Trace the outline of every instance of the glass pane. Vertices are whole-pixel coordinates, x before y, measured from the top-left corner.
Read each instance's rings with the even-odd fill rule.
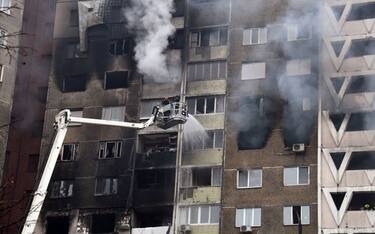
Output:
[[[220,45],[226,45],[227,43],[228,34],[227,29],[220,29]]]
[[[221,168],[219,167],[217,168],[212,168],[212,181],[211,185],[214,186],[220,186],[221,184]]]
[[[203,75],[204,70],[203,66],[205,65],[201,63],[197,64],[196,65],[196,72],[194,81],[195,80],[203,80],[204,78],[204,73]]]
[[[238,187],[248,187],[247,181],[248,179],[248,171],[246,170],[239,170],[238,173]]]
[[[194,80],[195,78],[195,69],[196,65],[194,64],[189,64],[188,67],[188,80]]]
[[[299,184],[308,184],[308,167],[300,167],[299,170]]]
[[[250,182],[249,186],[252,187],[261,187],[262,185],[262,170],[258,169],[254,169],[256,170],[250,170],[249,172]]]
[[[310,212],[310,207],[308,206],[302,206],[301,208],[302,218],[301,223],[304,224],[310,224],[309,214]]]
[[[180,225],[185,224],[189,223],[188,222],[188,208],[184,207],[181,207],[180,210],[180,214],[179,223]]]
[[[210,221],[211,224],[219,223],[220,211],[220,206],[211,206],[211,210]]]
[[[102,110],[102,119],[106,120],[110,120],[111,116],[111,111],[109,107],[104,107]]]
[[[207,97],[206,100],[206,113],[213,113],[215,108],[215,97]]]
[[[250,34],[251,36],[250,31],[251,33],[250,29],[245,29],[243,32],[243,45],[249,45],[250,43]]]
[[[114,158],[115,154],[115,142],[108,142],[106,145],[106,158]]]
[[[223,113],[224,111],[224,97],[222,96],[218,97],[216,97],[216,113]]]
[[[195,32],[191,33],[191,47],[196,47],[198,46],[198,42],[199,34],[198,32]]]
[[[267,43],[267,36],[268,38],[267,28],[262,28],[260,32],[260,43]]]
[[[283,210],[283,224],[286,225],[291,225],[292,223],[292,217],[291,210],[292,212],[292,207],[284,207]]]
[[[226,77],[227,69],[226,62],[220,62],[219,67],[219,78],[221,79],[225,79]]]
[[[297,168],[295,167],[293,168],[284,168],[284,185],[296,185],[297,183]]]
[[[210,32],[210,46],[215,46],[219,45],[219,39],[220,33],[219,35],[219,30],[214,30]]]
[[[197,206],[193,206],[189,209],[191,209],[190,214],[190,223],[193,224],[197,224],[198,222],[198,213],[199,207]]]
[[[253,30],[252,28],[252,32],[251,36],[252,38],[251,40],[252,44],[258,44],[259,42],[258,43],[259,37],[258,38],[259,33],[259,29],[254,28]]]
[[[187,99],[187,105],[189,114],[193,114],[194,116],[195,112],[195,99]]]
[[[201,34],[201,46],[209,46],[210,40],[210,31],[202,31]]]
[[[202,64],[204,68],[203,75],[202,79],[205,80],[210,80],[211,78],[211,68],[210,63],[202,63]]]
[[[223,148],[223,142],[224,138],[223,134],[224,134],[223,130],[216,130],[215,133],[215,148]]]
[[[254,211],[254,219],[252,227],[253,226],[261,226],[261,208],[255,208]]]
[[[210,79],[218,79],[219,77],[219,64],[218,62],[214,62],[210,64],[211,66],[211,74]]]
[[[208,223],[209,221],[209,206],[203,206],[201,207],[200,222],[201,224]]]
[[[204,108],[205,110],[205,98],[201,97],[202,98],[197,98],[196,107],[196,114],[203,114],[205,113]]]
[[[207,133],[208,137],[204,139],[204,149],[212,149],[213,147],[214,132],[212,131],[207,131]]]
[[[245,209],[245,225],[248,226],[252,226],[253,210],[254,209]]]
[[[236,209],[236,219],[235,224],[236,222],[236,227],[240,227],[240,226],[244,225],[243,218],[244,220],[244,209]]]

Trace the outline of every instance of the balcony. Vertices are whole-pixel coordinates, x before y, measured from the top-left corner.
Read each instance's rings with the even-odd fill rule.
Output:
[[[155,152],[147,154],[146,153],[142,154],[137,154],[136,161],[136,168],[171,168],[175,167],[176,161],[176,152],[174,151],[166,151],[164,152]]]

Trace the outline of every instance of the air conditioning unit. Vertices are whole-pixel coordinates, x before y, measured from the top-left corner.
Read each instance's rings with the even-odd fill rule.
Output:
[[[191,231],[191,226],[189,225],[181,225],[180,227],[180,231],[183,233],[190,233]]]
[[[251,233],[252,232],[252,228],[253,227],[244,225],[240,227],[240,232],[243,233]]]
[[[305,152],[305,145],[303,144],[293,144],[292,149],[293,152],[297,152],[302,153],[300,152]]]

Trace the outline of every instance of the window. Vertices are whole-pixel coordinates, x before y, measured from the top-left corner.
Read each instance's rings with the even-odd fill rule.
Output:
[[[241,77],[242,80],[257,79],[261,79],[266,77],[266,63],[262,62],[257,62],[259,63],[244,63],[242,64]]]
[[[294,60],[291,60],[287,61],[286,70],[287,75],[289,76],[306,75],[311,74],[311,60],[309,59],[298,59]]]
[[[119,158],[121,157],[122,145],[122,141],[108,141],[104,142],[100,142],[99,145],[99,159]]]
[[[79,146],[78,143],[73,143],[75,144],[64,144],[62,147],[60,154],[60,160],[63,161],[72,161],[76,159],[78,154],[78,150]]]
[[[190,33],[190,47],[193,48],[199,47],[216,46],[226,45],[227,43],[227,29],[225,28],[217,28],[215,29],[210,29],[199,31],[195,31]]]
[[[83,116],[83,110],[71,110],[71,116],[74,117],[82,118]],[[83,124],[79,123],[69,123],[69,125],[68,123],[69,127],[76,126],[80,126]]]
[[[192,206],[180,207],[180,214],[179,223],[180,225],[185,224],[217,224],[219,223],[220,211],[220,206],[216,205],[203,205],[199,206]]]
[[[0,28],[0,47],[5,47],[7,44],[7,32],[4,30]]]
[[[225,112],[224,111],[224,96],[208,96],[206,97],[200,97],[188,98],[187,101],[188,109],[189,113],[194,115],[199,114],[221,113]]]
[[[80,52],[80,47],[79,43],[70,43],[66,45],[66,58],[69,59],[79,58]]]
[[[243,208],[241,209],[236,209],[236,218],[235,223],[236,227],[247,226],[257,227],[261,226],[261,208]]]
[[[184,187],[195,187],[214,186],[220,186],[221,184],[221,167],[215,167],[211,168],[207,167],[209,168],[182,168],[181,171],[181,186]]]
[[[69,76],[71,77],[66,77],[63,79],[62,90],[64,92],[74,92],[85,91],[86,87],[86,77],[78,76]]]
[[[284,168],[284,186],[304,185],[310,184],[309,183],[309,167],[291,167],[289,168]]]
[[[71,197],[73,194],[73,181],[67,180],[61,180],[59,181],[55,181],[52,183],[51,198],[62,198]]]
[[[207,80],[213,80],[226,79],[227,73],[227,66],[226,61],[217,61],[213,62],[205,62],[188,64],[188,75],[187,79],[190,81]]]
[[[4,65],[0,64],[0,83],[3,82],[4,75],[4,71],[5,69]]]
[[[124,55],[129,53],[129,44],[127,40],[123,39],[118,39],[120,40],[112,40],[109,45],[109,53],[114,56],[119,56]]]
[[[113,71],[111,72],[105,72],[104,87],[104,89],[110,89],[123,88],[127,88],[128,86],[128,71]]]
[[[115,232],[115,228],[116,218],[115,214],[94,214],[93,216],[92,214],[91,230],[90,228],[91,233],[102,233],[100,234],[107,233],[113,233]]]
[[[8,14],[10,14],[11,0],[0,0],[0,11],[4,12]]]
[[[241,169],[237,171],[237,188],[257,188],[262,187],[262,169],[255,169],[245,170]]]
[[[259,44],[263,44],[267,43],[267,28],[251,28],[249,29],[245,29],[243,32],[243,45],[250,45]]]
[[[161,100],[157,99],[153,99],[151,100],[143,100],[141,101],[140,110],[140,118],[148,118],[152,116],[153,107],[160,104]]]
[[[309,39],[311,38],[312,30],[311,26],[291,24],[287,26],[287,33],[288,41],[303,40]]]
[[[29,155],[27,168],[27,172],[32,173],[36,173],[38,169],[39,157],[39,155],[37,154],[33,154]]]
[[[125,119],[125,113],[126,107],[124,106],[114,106],[112,107],[103,107],[102,112],[102,119],[107,120],[120,121],[124,121]]]
[[[70,26],[78,26],[79,22],[78,10],[70,10],[69,23]]]
[[[185,145],[185,151],[204,150],[206,149],[223,148],[224,134],[223,130],[208,130],[206,131],[208,136],[201,141],[200,143],[188,145]]]
[[[301,224],[304,225],[310,224],[310,217],[309,219],[310,211],[310,207],[308,206],[290,206],[288,207],[284,207],[283,210],[283,224],[286,225],[296,225],[300,222],[298,221],[301,220]]]
[[[106,195],[117,194],[118,188],[118,179],[116,178],[97,178],[96,181],[95,191],[95,195]]]

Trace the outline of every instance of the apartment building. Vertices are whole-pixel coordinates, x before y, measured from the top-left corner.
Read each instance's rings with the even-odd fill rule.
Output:
[[[343,1],[339,2],[325,1],[322,11],[322,16],[326,23],[322,29],[321,60],[322,73],[321,77],[322,97],[321,101],[320,114],[319,154],[318,158],[319,170],[318,178],[319,182],[319,232],[324,233],[374,233],[374,182],[374,143],[373,139],[374,125],[373,87],[374,69],[373,59],[374,55],[374,29],[373,24],[375,16],[374,12],[375,1]]]

